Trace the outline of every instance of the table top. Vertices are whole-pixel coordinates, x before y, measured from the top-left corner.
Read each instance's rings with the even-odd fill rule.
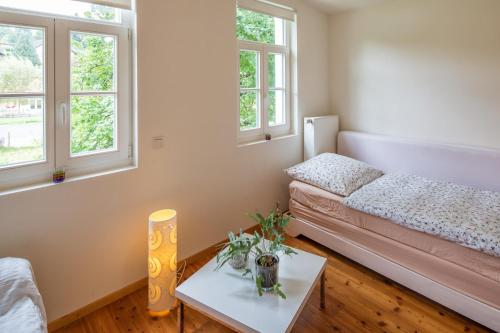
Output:
[[[302,309],[305,305],[314,287],[319,280],[326,267],[326,258],[295,249],[298,254],[292,256],[280,255],[279,282],[287,298],[283,299],[273,294],[258,295],[255,283],[250,276],[246,277],[241,276],[242,271],[231,268],[229,264],[224,265],[219,271],[214,271],[216,264],[216,258],[214,258],[184,282],[176,288],[176,297],[187,305],[237,331],[270,333],[289,332],[292,328]],[[254,258],[249,258],[249,267],[254,273]]]

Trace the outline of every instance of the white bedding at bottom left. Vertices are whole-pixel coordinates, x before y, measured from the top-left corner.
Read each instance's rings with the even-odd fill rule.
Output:
[[[16,258],[2,258],[0,261],[0,332],[31,333],[47,333],[47,322],[45,310],[41,296],[38,290],[32,269],[28,260]]]

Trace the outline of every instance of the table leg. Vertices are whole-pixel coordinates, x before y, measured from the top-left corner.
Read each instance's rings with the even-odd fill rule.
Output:
[[[320,287],[320,307],[321,309],[325,309],[325,272],[323,272],[321,276]]]
[[[183,333],[184,331],[184,304],[183,302],[179,302],[178,310],[178,333]]]

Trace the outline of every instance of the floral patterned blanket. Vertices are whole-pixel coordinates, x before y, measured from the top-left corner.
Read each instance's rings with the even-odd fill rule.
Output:
[[[366,185],[345,198],[344,202],[348,207],[390,220],[402,226],[440,237],[457,243],[463,246],[475,249],[491,255],[500,256],[500,193],[480,190],[469,187],[426,179],[421,177],[396,174],[388,174]]]

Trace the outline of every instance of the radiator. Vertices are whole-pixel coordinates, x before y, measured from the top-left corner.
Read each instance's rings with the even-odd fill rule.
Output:
[[[335,153],[337,149],[337,137],[339,130],[339,117],[335,115],[333,116],[311,117],[304,117],[304,160],[307,160],[319,154],[327,152],[331,152]]]

